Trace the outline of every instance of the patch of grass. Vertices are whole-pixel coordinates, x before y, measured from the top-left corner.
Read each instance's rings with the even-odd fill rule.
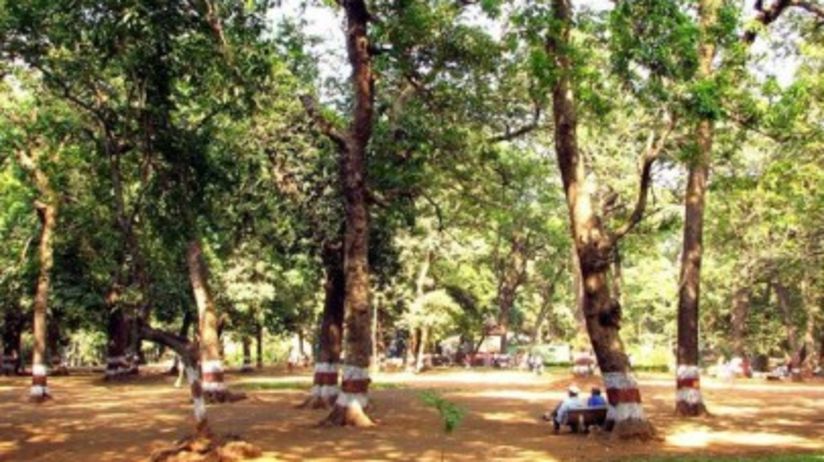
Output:
[[[634,457],[631,460],[643,462],[824,462],[824,454],[793,454],[791,455],[768,455],[746,456],[670,456]]]
[[[311,382],[307,381],[281,381],[273,380],[269,381],[257,380],[258,381],[242,382],[234,384],[231,386],[249,390],[302,390],[311,387]],[[370,384],[370,391],[397,389],[404,388],[403,384],[392,382],[379,382]]]

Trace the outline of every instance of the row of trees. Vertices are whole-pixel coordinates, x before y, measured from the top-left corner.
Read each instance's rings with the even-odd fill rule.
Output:
[[[315,383],[306,405],[334,404],[328,420],[334,424],[372,425],[367,409],[370,359],[397,328],[409,333],[406,349],[420,356],[433,341],[453,333],[476,343],[493,320],[506,351],[513,333],[527,332],[533,340],[588,338],[603,374],[616,431],[629,437],[651,433],[619,327],[633,344],[668,342],[677,335],[677,410],[689,416],[703,412],[698,373],[700,350],[789,352],[797,370],[821,349],[820,306],[824,289],[820,226],[824,217],[821,158],[821,6],[798,0],[759,1],[752,12],[719,0],[619,1],[610,9],[574,7],[570,1],[340,1],[330,7],[301,5],[295,18],[269,2],[128,0],[112,1],[2,3],[0,22],[3,80],[0,137],[4,271],[0,283],[4,329],[4,354],[20,350],[20,332],[27,327],[21,306],[32,305],[34,340],[32,397],[46,398],[46,350],[72,330],[106,328],[109,376],[135,371],[131,358],[145,339],[177,352],[190,379],[198,431],[208,432],[205,402],[233,400],[224,382],[219,338],[225,326],[245,342],[264,331],[314,331],[315,307],[321,305]],[[325,50],[305,29],[320,11],[342,22],[345,58]],[[783,83],[757,66],[782,59],[797,68]],[[751,46],[768,43],[785,54],[763,53]],[[700,273],[705,254],[709,275]],[[705,201],[712,189],[720,200]]]

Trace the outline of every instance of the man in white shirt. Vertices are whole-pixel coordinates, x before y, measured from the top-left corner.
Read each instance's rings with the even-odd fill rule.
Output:
[[[580,391],[578,387],[572,384],[567,390],[568,396],[548,415],[544,416],[545,420],[549,420],[551,417],[554,427],[554,433],[557,434],[561,426],[567,424],[567,418],[569,410],[577,409],[581,409],[586,407],[585,403],[581,401],[579,397]]]

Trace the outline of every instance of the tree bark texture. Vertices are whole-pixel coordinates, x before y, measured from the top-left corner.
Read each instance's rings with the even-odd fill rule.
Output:
[[[583,310],[591,343],[603,375],[608,399],[608,420],[614,422],[613,431],[616,436],[646,438],[652,435],[653,429],[644,415],[637,383],[630,371],[630,364],[619,335],[621,312],[620,304],[611,297],[607,278],[612,254],[612,243],[594,206],[593,199],[594,187],[588,185],[584,162],[577,145],[577,113],[570,77],[573,70],[570,54],[570,30],[573,22],[571,1],[567,0],[553,0],[552,4],[556,27],[547,37],[547,52],[554,58],[557,75],[552,91],[555,144],[556,155],[563,182],[569,213],[572,235],[580,266],[583,289]]]
[[[315,363],[313,386],[309,396],[300,407],[321,408],[334,404],[339,392],[338,380],[343,334],[343,323],[345,308],[346,287],[343,261],[342,244],[338,243],[324,243],[322,256],[325,272],[325,297],[319,336],[319,347],[318,357]]]
[[[368,369],[371,350],[368,248],[369,214],[368,209],[366,175],[366,152],[372,134],[374,105],[374,80],[368,33],[368,25],[370,18],[365,0],[341,0],[346,19],[346,39],[348,60],[352,70],[351,81],[353,93],[352,117],[347,135],[340,150],[343,198],[345,218],[344,261],[346,310],[345,317],[345,361],[341,386],[336,403],[326,422],[338,425],[370,426],[374,424],[364,411],[368,403],[368,389],[370,381]]]
[[[47,342],[47,316],[48,302],[51,286],[51,271],[53,264],[53,234],[56,226],[57,212],[56,205],[49,203],[37,203],[37,212],[41,224],[40,239],[38,247],[38,254],[39,270],[33,308],[33,325],[34,337],[32,371],[32,385],[30,393],[30,399],[35,402],[41,402],[50,398],[47,382],[46,348]]]
[[[187,263],[190,281],[198,311],[198,328],[200,347],[200,359],[203,376],[202,392],[207,402],[224,402],[231,399],[232,395],[227,390],[224,380],[224,371],[220,353],[219,336],[218,328],[219,320],[215,306],[208,283],[208,270],[202,252],[201,242],[197,237],[189,242],[187,250]]]
[[[706,410],[700,391],[698,333],[700,289],[700,275],[703,251],[703,223],[713,139],[713,121],[707,118],[698,121],[695,131],[697,146],[696,156],[690,163],[685,198],[685,213],[683,243],[679,283],[677,351],[676,410],[680,416],[695,416],[705,414]],[[710,31],[715,26],[717,14],[721,4],[720,0],[701,0],[699,4],[699,20],[703,38],[700,42],[698,52],[699,66],[697,75],[699,79],[707,79],[713,75],[713,60],[715,56],[715,42]]]

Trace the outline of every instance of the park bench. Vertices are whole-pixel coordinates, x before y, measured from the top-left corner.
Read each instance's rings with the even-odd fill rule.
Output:
[[[569,425],[573,433],[581,432],[586,433],[591,425],[595,425],[603,427],[606,421],[607,411],[607,407],[598,407],[596,408],[586,408],[569,410],[567,416],[567,425]]]

